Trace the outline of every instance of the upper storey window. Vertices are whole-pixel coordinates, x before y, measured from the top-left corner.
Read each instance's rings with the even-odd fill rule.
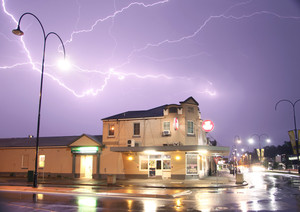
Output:
[[[140,123],[134,123],[134,127],[133,125],[134,129],[133,135],[136,136],[140,136]]]
[[[169,113],[177,113],[177,107],[170,107],[169,109]]]
[[[188,124],[188,129],[187,134],[190,135],[194,135],[194,125],[193,121],[189,121],[187,122]]]
[[[110,136],[114,136],[115,130],[115,128],[113,124],[110,124],[109,126],[109,130],[108,135]]]
[[[163,124],[163,130],[166,131],[170,131],[170,122],[169,121],[165,121]]]
[[[194,107],[188,107],[188,112],[190,113],[194,113]]]

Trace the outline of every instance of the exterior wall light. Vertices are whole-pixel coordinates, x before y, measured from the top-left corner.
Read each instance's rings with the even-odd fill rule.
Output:
[[[145,150],[144,153],[147,154],[156,154],[158,153],[154,150]]]
[[[131,161],[133,160],[133,156],[128,156],[128,160]]]
[[[181,158],[181,157],[177,155],[175,158],[176,160],[180,160]]]
[[[198,152],[201,154],[207,154],[208,151],[206,150],[199,150]]]

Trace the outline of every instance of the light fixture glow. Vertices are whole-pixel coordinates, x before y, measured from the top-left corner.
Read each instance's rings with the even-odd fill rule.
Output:
[[[175,158],[176,160],[180,160],[181,158],[181,157],[177,155]]]
[[[156,154],[158,152],[154,150],[145,150],[144,153],[149,154]]]
[[[251,138],[247,141],[251,144],[255,143],[254,142],[254,139]]]
[[[72,153],[97,153],[99,149],[99,147],[72,147],[71,150]]]
[[[133,160],[133,156],[128,156],[128,160],[131,161]]]
[[[69,60],[65,59],[60,59],[62,60],[59,60],[57,64],[60,69],[63,70],[69,70],[71,66],[71,64]]]
[[[205,150],[198,150],[199,153],[203,154],[207,154],[208,151],[204,149]]]

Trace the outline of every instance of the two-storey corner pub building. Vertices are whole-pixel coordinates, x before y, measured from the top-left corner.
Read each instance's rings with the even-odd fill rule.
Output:
[[[225,156],[229,155],[229,147],[214,146],[209,143],[206,136],[206,132],[202,128],[202,121],[198,103],[192,96],[178,104],[164,105],[147,110],[133,111],[125,112],[102,119],[103,123],[103,144],[105,147],[101,154],[101,176],[114,175],[118,178],[148,178],[177,179],[202,178],[215,170],[215,166],[214,157]]]

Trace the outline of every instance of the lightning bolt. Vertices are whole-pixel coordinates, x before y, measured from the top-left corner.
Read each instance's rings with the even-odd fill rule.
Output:
[[[115,11],[113,14],[101,19],[96,20],[96,22],[88,29],[81,30],[75,31],[72,33],[70,39],[66,41],[66,44],[72,42],[73,40],[73,36],[77,34],[84,33],[88,33],[93,31],[94,29],[98,24],[98,23],[103,22],[109,19],[112,19],[121,13],[122,13],[127,10],[134,6],[141,6],[145,8],[150,7],[157,6],[155,5],[163,4],[169,2],[169,0],[162,0],[164,1],[160,1],[150,4],[146,4],[139,2],[135,2],[131,3],[127,6],[122,8],[122,9]],[[115,1],[114,3],[114,8],[115,6]]]
[[[237,7],[251,3],[253,1],[248,1],[244,2],[241,2],[234,5],[225,10],[222,14],[210,16],[205,20],[190,34],[184,35],[173,40],[167,39],[154,43],[147,43],[142,47],[133,49],[128,55],[123,63],[115,66],[108,71],[91,70],[80,67],[75,64],[71,66],[79,72],[88,73],[96,73],[104,77],[102,85],[98,89],[91,88],[80,93],[76,92],[55,76],[45,72],[45,75],[52,79],[65,89],[77,97],[83,97],[91,95],[95,96],[104,90],[112,77],[117,77],[120,81],[128,77],[133,77],[141,79],[151,78],[155,79],[162,78],[170,80],[175,79],[184,79],[184,77],[171,77],[165,74],[152,75],[150,74],[142,75],[135,73],[123,73],[118,70],[123,68],[131,62],[135,57],[141,57],[158,62],[164,62],[174,60],[183,60],[204,55],[209,56],[209,53],[203,52],[186,56],[160,58],[160,59],[138,54],[150,48],[157,48],[167,44],[172,45],[194,38],[211,22],[216,19],[231,19],[236,21],[260,15],[267,15],[279,18],[280,19],[290,19],[299,20],[300,17],[292,16],[282,16],[270,11],[259,11],[253,12],[247,15],[236,16],[230,15],[226,15],[232,10]],[[109,59],[113,58],[113,57],[118,45],[116,38],[112,34],[112,30],[114,26],[114,18],[118,15],[125,12],[134,7],[141,7],[146,8],[168,3],[170,0],[164,0],[149,4],[137,2],[133,2],[126,6],[118,10],[116,8],[116,2],[114,1],[114,12],[109,16],[96,20],[88,29],[78,30],[71,33],[70,39],[65,42],[66,44],[70,44],[77,35],[84,33],[91,33],[98,24],[111,19],[111,25],[109,29],[109,35],[114,42],[114,47],[111,55]],[[36,65],[39,63],[34,63],[30,53],[22,37],[21,36],[20,41],[25,52],[29,62],[21,63],[0,67],[0,69],[7,69],[14,68],[18,66],[31,65],[33,70],[40,72]],[[16,25],[18,23],[12,14],[7,11],[5,3],[5,0],[2,0],[2,7],[5,14],[11,18]],[[216,92],[206,88],[204,91],[199,91],[199,93],[205,93],[211,96],[217,95]],[[80,19],[80,6],[78,1],[76,1],[78,5],[78,18],[76,24],[77,27]],[[3,36],[8,39],[5,35],[1,34]]]
[[[299,20],[300,18],[300,17],[290,16],[281,16],[273,12],[265,11],[258,11],[260,12],[255,12],[248,15],[236,16],[231,15],[227,15],[227,16],[223,14],[219,15],[211,16],[205,20],[203,24],[191,34],[175,39],[172,40],[166,39],[157,43],[149,43],[147,44],[143,47],[138,49],[134,49],[128,56],[126,61],[122,64],[116,67],[119,68],[123,67],[128,64],[129,64],[131,60],[134,56],[136,54],[146,50],[152,47],[157,47],[155,48],[162,46],[166,44],[176,44],[181,42],[185,40],[191,39],[197,36],[203,29],[208,23],[215,19],[221,19],[219,18],[230,19],[239,20],[247,18],[250,18],[254,16],[261,15],[269,15],[274,16],[281,19],[292,19]]]
[[[114,69],[111,69],[107,72],[103,72],[96,70],[87,70],[79,67],[79,66],[74,65],[72,66],[83,72],[92,72],[101,74],[105,76],[103,85],[97,89],[91,88],[81,93],[76,92],[65,84],[55,76],[46,72],[44,74],[53,80],[62,87],[73,94],[74,96],[79,97],[84,97],[90,95],[96,96],[98,93],[103,91],[108,83],[112,76],[117,76],[121,80],[128,76],[132,76],[143,79],[148,78],[159,78],[163,77],[167,79],[173,79],[168,76],[163,74],[157,75],[139,75],[135,73],[126,73],[126,74],[119,72],[114,71]],[[128,5],[120,10],[115,10],[114,14],[102,19],[97,20],[93,26],[88,30],[75,31],[71,35],[71,39],[65,43],[70,43],[72,40],[74,35],[85,32],[91,32],[98,23],[111,19],[113,20],[110,30],[112,29],[114,22],[114,17],[119,14],[133,6],[138,5],[138,6],[149,7],[168,2],[167,0],[151,4],[147,4],[135,2]],[[33,61],[32,57],[22,37],[20,39],[22,46],[26,53],[27,59],[28,57],[29,62],[25,63],[18,63],[13,65],[7,66],[1,66],[0,69],[6,69],[13,68],[18,66],[27,65],[31,65],[33,70],[41,72]],[[10,17],[17,26],[18,22],[12,14],[7,11],[6,7],[5,0],[2,0],[2,6],[4,13]],[[115,41],[115,50],[117,45],[115,38],[110,34]],[[79,23],[79,17],[76,22]],[[80,8],[79,10],[79,16],[80,14]],[[115,2],[114,4],[116,9]],[[45,66],[49,67],[48,65]],[[79,6],[78,2],[77,3]]]

